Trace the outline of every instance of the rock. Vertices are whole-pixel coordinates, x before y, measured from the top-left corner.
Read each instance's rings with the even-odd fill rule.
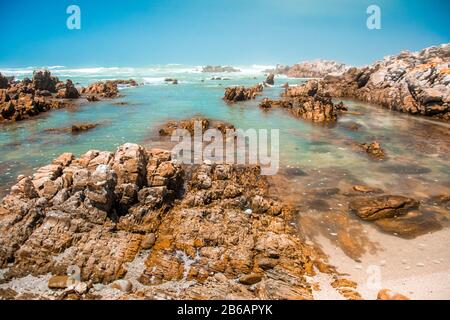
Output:
[[[267,77],[265,81],[266,84],[270,85],[274,85],[275,81],[274,83],[274,79],[275,75],[272,73],[270,73]]]
[[[56,92],[56,85],[59,81],[58,78],[51,76],[51,75],[50,71],[46,70],[41,70],[37,71],[33,71],[33,78],[32,82],[35,90],[47,90],[52,93]]]
[[[403,295],[392,291],[388,289],[383,289],[379,291],[377,296],[377,300],[409,300],[409,298]]]
[[[419,207],[419,202],[413,199],[401,196],[386,195],[370,198],[355,199],[350,202],[349,207],[350,211],[360,217],[361,219],[371,221],[383,218],[391,218],[403,215],[409,211]]]
[[[110,286],[115,289],[128,293],[131,292],[133,287],[131,282],[127,280],[121,279],[114,281]]]
[[[119,147],[114,154],[92,150],[75,159],[71,154],[61,155],[49,165],[38,169],[30,178],[22,177],[0,204],[0,268],[8,268],[4,275],[7,281],[29,275],[64,274],[69,267],[77,266],[79,283],[67,288],[62,298],[87,298],[89,283],[112,283],[123,291],[123,298],[136,298],[128,282],[140,280],[145,297],[155,297],[163,293],[168,298],[191,299],[201,297],[205,299],[245,298],[252,299],[312,299],[312,293],[306,277],[317,258],[314,249],[306,245],[295,227],[290,224],[297,212],[268,197],[270,183],[267,177],[260,175],[260,167],[252,166],[203,164],[183,167],[170,159],[170,151],[151,149],[129,143]],[[52,279],[50,287],[66,289],[68,277]],[[249,215],[245,212],[253,203],[258,213]],[[255,291],[244,286],[260,283]],[[43,297],[43,293],[37,290],[36,295]],[[192,280],[195,286],[188,285]]]
[[[202,68],[202,72],[207,73],[222,73],[229,72],[227,73],[234,72],[240,72],[240,70],[229,66],[211,66],[209,65]]]
[[[118,96],[119,94],[118,88],[117,86],[118,82],[116,81],[101,81],[92,84],[85,88],[82,88],[81,93],[85,94],[90,97],[94,96],[98,96],[108,98],[113,98]]]
[[[392,110],[418,115],[435,117],[450,121],[450,93],[448,71],[448,66],[450,59],[449,53],[450,44],[443,45],[426,48],[418,52],[403,52],[395,56],[387,56],[383,60],[362,68],[350,68],[340,75],[328,75],[321,82],[324,91],[334,97],[343,97],[356,99],[379,105]]]
[[[150,233],[146,235],[142,238],[141,245],[142,249],[146,250],[152,248],[156,240],[156,237],[154,233]]]
[[[0,72],[0,89],[6,89],[8,86],[9,81],[8,81],[7,77],[3,76]]]
[[[75,283],[75,282],[73,279],[66,275],[62,275],[64,276],[52,276],[48,281],[48,287],[51,289],[65,289],[71,285]]]
[[[269,109],[273,107],[280,107],[288,111],[296,117],[315,122],[333,122],[337,119],[336,108],[332,101],[331,97],[320,92],[319,82],[312,80],[300,86],[288,88],[284,94],[282,100],[274,100],[264,99],[260,106],[265,109]]]
[[[87,183],[87,189],[86,196],[89,200],[91,205],[105,212],[109,212],[113,206],[115,197],[114,191],[117,181],[117,175],[109,166],[105,165],[99,165],[95,170],[89,177]]]
[[[100,124],[93,124],[88,123],[84,124],[76,124],[72,125],[71,130],[72,133],[78,133],[90,130],[97,127]]]
[[[353,185],[353,190],[364,193],[383,193],[383,190],[382,190],[378,188],[373,188],[369,186],[361,185],[355,185],[354,187]]]
[[[242,86],[234,87],[229,87],[225,89],[225,93],[223,99],[227,102],[231,102],[231,103],[235,102],[248,100],[255,99],[258,94],[263,90],[263,85],[259,84],[255,86],[248,88]]]
[[[81,96],[80,95],[78,91],[71,80],[67,80],[66,85],[64,96],[67,99],[77,99]]]
[[[88,94],[86,97],[87,100],[91,102],[99,101],[100,100],[97,96],[92,94]]]
[[[79,282],[72,286],[74,291],[78,294],[81,295],[82,295],[88,292],[89,288],[87,283],[83,282]]]
[[[344,64],[337,62],[333,61],[321,60],[317,60],[313,61],[307,61],[296,64],[292,66],[279,66],[274,70],[270,70],[276,74],[283,74],[289,77],[304,78],[322,78],[328,75],[338,75],[342,74],[349,68]]]
[[[249,275],[245,275],[239,278],[239,282],[246,285],[252,285],[257,283],[261,281],[262,279],[262,275],[260,274],[247,274]]]
[[[376,141],[375,141],[371,143],[370,144],[366,143],[360,145],[361,149],[364,151],[373,158],[376,159],[380,160],[384,159],[386,155],[384,150],[381,147],[380,143]]]
[[[170,121],[164,124],[160,127],[159,132],[160,136],[170,136],[178,129],[182,129],[187,130],[192,137],[194,135],[195,125],[198,125],[199,134],[203,134],[206,130],[214,128],[220,131],[225,134],[229,131],[235,131],[235,127],[231,124],[221,121],[211,120],[206,118],[198,117],[176,121]]]

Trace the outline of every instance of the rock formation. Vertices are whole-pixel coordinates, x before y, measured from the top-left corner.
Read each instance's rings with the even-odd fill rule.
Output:
[[[91,95],[95,95],[100,97],[109,98],[113,98],[118,96],[119,92],[117,87],[117,83],[113,81],[101,81],[92,84],[85,88],[81,88],[81,92],[82,94]]]
[[[31,177],[19,176],[17,183],[3,200],[0,207],[0,268],[9,267],[3,275],[5,283],[18,277],[54,274],[48,285],[61,290],[67,284],[66,271],[79,270],[78,278],[60,298],[86,298],[102,285],[111,283],[129,297],[154,299],[159,298],[220,299],[244,298],[251,299],[312,299],[312,288],[304,276],[313,274],[313,264],[322,263],[313,249],[304,244],[291,224],[293,211],[268,195],[268,182],[259,172],[259,167],[228,165],[205,165],[182,167],[172,160],[169,152],[158,149],[146,149],[138,145],[128,143],[119,147],[115,153],[90,151],[76,159],[71,153],[62,154],[50,164],[38,169]],[[140,285],[138,291],[127,280]],[[141,271],[128,271],[131,265]],[[14,297],[14,290],[8,292]]]
[[[18,121],[23,120],[53,109],[58,109],[73,105],[75,103],[66,99],[77,99],[81,97],[80,93],[70,79],[66,83],[59,81],[57,77],[52,76],[49,70],[37,70],[33,72],[33,79],[25,78],[21,81],[14,81],[0,74],[0,122],[7,121]],[[98,96],[111,98],[118,96],[118,90],[117,85],[123,85],[134,86],[138,84],[133,80],[114,80],[92,84],[86,88],[81,88],[81,93],[86,95],[87,101],[98,101]]]
[[[270,73],[267,77],[265,81],[266,84],[270,85],[274,85],[274,79],[275,75],[272,73]]]
[[[416,200],[400,196],[384,195],[379,197],[359,199],[351,201],[349,207],[351,211],[362,219],[371,221],[386,218],[391,218],[405,214],[410,210],[418,208],[419,204]]]
[[[255,99],[259,93],[263,91],[263,85],[259,84],[252,87],[236,86],[238,87],[229,87],[225,89],[224,100],[231,103],[241,101]]]
[[[265,99],[260,103],[260,107],[267,110],[273,107],[280,107],[288,111],[295,116],[299,118],[316,122],[321,122],[334,121],[337,119],[336,108],[332,101],[331,97],[327,94],[323,94],[319,82],[315,80],[312,80],[301,86],[287,88],[281,100],[275,100]]]
[[[445,45],[430,47],[414,53],[406,51],[394,56],[390,56],[367,67],[350,69],[340,76],[326,76],[321,84],[332,97],[348,97],[380,105],[389,109],[412,114],[437,117],[446,120],[450,120],[450,43]]]
[[[194,134],[195,124],[198,123],[201,129],[201,135],[208,129],[214,128],[220,130],[224,134],[229,130],[234,131],[235,127],[231,124],[227,123],[223,121],[211,120],[205,118],[199,117],[195,117],[193,118],[176,121],[170,121],[162,125],[159,131],[160,136],[170,136],[175,130],[180,129],[184,129],[188,131],[193,136]]]
[[[202,72],[207,73],[215,73],[234,72],[240,72],[240,70],[238,69],[236,69],[230,66],[211,66],[209,65],[202,68]]]
[[[345,72],[349,68],[344,64],[335,61],[319,60],[315,60],[313,61],[307,61],[296,64],[292,66],[277,66],[276,69],[270,71],[276,74],[283,74],[289,77],[300,78],[322,78],[328,75],[339,75]]]

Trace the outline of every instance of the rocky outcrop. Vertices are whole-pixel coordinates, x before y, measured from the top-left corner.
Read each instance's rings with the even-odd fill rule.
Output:
[[[300,86],[287,88],[281,100],[276,100],[264,99],[259,106],[266,110],[270,109],[273,107],[280,107],[288,111],[296,117],[315,122],[325,122],[334,121],[337,119],[336,106],[334,105],[330,96],[322,93],[321,88],[318,82],[314,80]]]
[[[25,79],[20,82],[9,82],[7,89],[0,89],[0,122],[5,121],[20,121],[32,117],[49,110],[63,108],[72,104],[70,102],[54,98],[52,94],[49,90],[39,90],[34,86],[36,82],[32,82],[28,79]],[[48,79],[36,73],[36,78],[40,88],[44,88],[47,83],[44,79]]]
[[[418,52],[413,53],[406,51],[394,56],[390,56],[367,67],[350,69],[340,76],[326,76],[321,84],[332,97],[348,97],[380,105],[389,109],[412,114],[436,117],[446,120],[450,120],[450,44],[445,44],[440,46],[430,47]]]
[[[236,72],[240,72],[240,70],[232,67],[230,66],[211,66],[209,65],[202,68],[202,72],[207,73],[215,73]]]
[[[81,93],[89,96],[91,95],[95,95],[100,97],[109,98],[113,98],[118,96],[119,95],[119,91],[117,85],[117,83],[113,81],[101,81],[92,84],[85,88],[85,87],[81,88]]]
[[[192,137],[194,135],[195,125],[197,124],[200,131],[199,133],[203,134],[207,130],[213,128],[220,130],[224,134],[226,134],[227,130],[232,131],[236,130],[233,125],[223,121],[211,120],[206,118],[198,117],[176,121],[169,121],[160,127],[159,131],[160,136],[170,136],[174,131],[178,129],[182,129],[187,130]]]
[[[78,91],[71,80],[67,80],[65,88],[64,97],[64,98],[69,99],[77,99],[81,96],[80,95]]]
[[[57,77],[52,77],[50,71],[46,70],[39,70],[33,72],[33,76],[32,83],[35,90],[45,90],[55,94],[56,90],[56,86],[59,81]]]
[[[229,87],[225,89],[225,93],[223,98],[226,102],[235,103],[233,102],[244,101],[254,99],[262,92],[264,88],[262,84],[259,84],[252,87],[236,86],[238,87]]]
[[[274,85],[275,81],[274,83],[274,79],[275,75],[272,73],[271,73],[266,77],[265,84],[272,85]]]
[[[382,148],[379,142],[375,141],[371,143],[364,143],[359,145],[359,147],[371,157],[377,160],[381,160],[385,159],[386,155],[385,151]]]
[[[303,243],[296,228],[290,224],[294,212],[268,196],[268,183],[257,167],[229,165],[205,165],[182,167],[172,160],[169,152],[158,149],[146,149],[138,145],[128,143],[118,148],[115,153],[90,151],[78,158],[68,153],[61,155],[50,164],[39,169],[30,177],[20,176],[17,183],[3,200],[0,207],[0,267],[8,267],[3,282],[28,275],[45,275],[64,276],[67,270],[78,270],[77,289],[71,286],[61,297],[66,299],[68,294],[85,299],[100,284],[114,283],[128,297],[153,299],[157,297],[199,299],[312,299],[312,289],[305,276],[312,275],[314,263],[323,263],[313,249]],[[49,281],[53,287],[63,289],[68,279],[60,276]],[[139,292],[132,286],[127,281],[139,284]],[[115,280],[125,278],[120,284]]]
[[[4,76],[0,73],[0,89],[6,89],[8,86],[8,82],[9,84],[8,78]]]
[[[0,74],[0,122],[5,122],[20,121],[50,110],[63,108],[74,104],[73,100],[81,97],[80,93],[71,80],[67,80],[66,83],[59,81],[57,77],[52,76],[49,70],[38,70],[33,72],[33,79],[25,78],[21,81],[12,81]],[[133,86],[138,84],[133,80],[116,80],[92,84],[87,88],[82,88],[81,93],[86,95],[87,101],[98,101],[98,96],[110,98],[118,96],[118,92],[117,85],[124,85]]]
[[[275,74],[283,74],[289,77],[300,78],[322,78],[328,75],[340,75],[344,73],[348,68],[345,64],[333,61],[321,60],[316,60],[314,61],[307,61],[303,62],[290,66],[277,66],[276,69],[272,70]]]

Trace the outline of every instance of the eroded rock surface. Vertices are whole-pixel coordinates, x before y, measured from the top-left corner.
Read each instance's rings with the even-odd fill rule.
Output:
[[[37,276],[50,274],[64,276],[67,270],[75,267],[80,270],[79,279],[83,284],[68,288],[60,298],[88,298],[96,283],[108,284],[125,277],[133,277],[133,289],[127,284],[123,294],[141,298],[159,297],[208,299],[219,298],[312,299],[311,287],[304,276],[314,274],[313,265],[319,262],[314,250],[303,243],[292,223],[293,211],[268,195],[268,183],[258,167],[223,165],[205,165],[181,167],[176,161],[172,161],[170,153],[159,149],[146,149],[138,145],[126,143],[114,153],[91,150],[77,159],[70,153],[63,154],[48,165],[39,169],[30,177],[20,176],[17,183],[3,200],[0,209],[0,268],[8,267],[3,282],[30,275]],[[135,285],[140,286],[139,293],[134,289]]]
[[[332,101],[331,96],[323,93],[319,82],[315,80],[312,80],[301,86],[287,88],[281,100],[275,100],[265,99],[260,103],[260,107],[267,110],[273,107],[280,107],[288,111],[296,117],[315,122],[322,122],[335,121],[337,118],[336,107]]]
[[[259,84],[252,87],[245,87],[241,86],[233,87],[229,87],[225,89],[224,100],[228,102],[235,102],[249,100],[254,99],[262,92],[264,88],[262,84]]]
[[[329,94],[334,97],[347,97],[377,104],[390,109],[408,113],[441,118],[450,121],[450,44],[443,45],[426,48],[419,52],[412,52],[405,51],[395,56],[390,56],[367,67],[361,68],[351,68],[341,75],[335,76],[330,75],[324,78],[322,85]]]
[[[312,61],[307,61],[303,62],[290,66],[279,66],[274,70],[270,70],[277,74],[283,74],[289,77],[304,78],[320,78],[324,77],[328,75],[339,75],[345,72],[348,68],[345,64],[334,61],[320,60],[316,60]]]
[[[33,72],[33,79],[25,78],[21,81],[15,81],[0,74],[0,122],[11,122],[24,120],[50,110],[63,108],[74,105],[74,100],[80,98],[82,94],[85,95],[88,101],[97,101],[99,97],[106,97],[110,98],[118,96],[118,85],[123,85],[134,86],[138,84],[133,80],[116,80],[97,83],[91,85],[86,88],[81,88],[80,93],[71,80],[67,80],[66,83],[51,75],[50,71],[46,70],[37,70]]]

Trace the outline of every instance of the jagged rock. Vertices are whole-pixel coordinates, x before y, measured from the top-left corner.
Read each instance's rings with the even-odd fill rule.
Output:
[[[154,298],[161,292],[172,298],[195,298],[214,299],[237,298],[270,299],[312,299],[312,290],[304,275],[312,275],[314,265],[318,259],[314,250],[303,243],[302,237],[291,223],[296,212],[267,196],[269,184],[257,166],[219,165],[209,164],[182,167],[170,159],[170,152],[158,149],[146,149],[138,145],[126,144],[119,147],[114,154],[92,150],[76,159],[70,154],[61,155],[50,165],[40,168],[31,178],[21,177],[13,191],[3,199],[0,208],[0,267],[9,267],[4,274],[5,281],[32,273],[37,276],[50,273],[58,276],[65,275],[69,267],[78,269],[81,283],[119,283],[119,279],[138,278],[141,283],[140,290],[145,297]],[[79,289],[69,287],[63,297],[85,298],[88,294],[85,286],[81,284]],[[135,297],[128,284],[119,286],[125,295]],[[57,192],[45,194],[48,183],[56,188]],[[249,215],[245,210],[254,205],[255,211]],[[192,279],[195,286],[187,285]]]
[[[274,85],[275,81],[274,83],[274,79],[275,75],[272,73],[270,73],[267,77],[265,81],[265,83],[270,85]]]
[[[292,66],[277,66],[275,70],[270,70],[276,74],[283,74],[289,77],[304,78],[320,78],[324,77],[328,75],[339,75],[345,72],[348,68],[345,64],[334,61],[320,60],[313,61],[307,61],[296,64]]]
[[[335,121],[337,118],[336,110],[337,110],[336,106],[334,105],[330,96],[323,94],[317,81],[313,80],[300,86],[288,88],[284,94],[282,100],[276,100],[264,99],[259,106],[264,109],[270,109],[274,107],[280,107],[288,111],[296,117],[315,122],[322,122]]]
[[[414,209],[418,208],[419,202],[413,199],[401,196],[386,195],[378,197],[358,199],[352,200],[349,205],[350,212],[351,211],[362,219],[371,221],[386,218],[390,218],[403,215]]]
[[[55,93],[56,91],[56,85],[59,81],[57,77],[52,77],[50,71],[46,70],[40,70],[38,71],[34,71],[33,73],[33,77],[32,82],[35,90],[47,90],[50,92]]]
[[[64,97],[68,99],[76,99],[80,97],[80,95],[78,91],[71,80],[67,80],[66,84],[65,89]]]
[[[360,145],[361,149],[364,151],[372,157],[380,160],[384,159],[386,155],[384,150],[381,147],[380,143],[376,141],[375,141],[371,143],[365,143]]]
[[[86,98],[88,101],[93,102],[101,100],[96,96],[92,94],[88,94]]]
[[[8,81],[7,77],[3,76],[0,72],[0,89],[6,89],[8,86],[9,81]]]
[[[103,82],[101,81],[90,85],[88,87],[84,88],[81,89],[81,93],[90,96],[98,96],[108,98],[113,98],[118,96],[119,94],[118,88],[117,86],[117,82],[111,81],[107,81]]]
[[[235,127],[232,125],[223,121],[211,120],[206,118],[196,117],[195,118],[187,119],[176,121],[170,121],[161,126],[158,133],[162,136],[168,136],[172,135],[174,131],[178,129],[182,129],[187,130],[192,137],[194,134],[195,125],[198,125],[199,134],[202,134],[208,129],[214,128],[220,130],[224,135],[228,131],[234,131]]]
[[[247,88],[242,86],[234,87],[229,87],[225,89],[224,100],[228,102],[235,102],[248,100],[255,99],[258,94],[263,91],[263,85],[259,84],[252,87]]]
[[[430,47],[418,52],[412,52],[405,51],[395,56],[389,56],[367,67],[361,68],[351,68],[341,75],[337,76],[327,76],[321,83],[325,91],[334,97],[344,97],[356,99],[380,105],[389,109],[412,114],[436,117],[446,120],[450,120],[450,76],[449,71],[450,53],[450,44]]]

